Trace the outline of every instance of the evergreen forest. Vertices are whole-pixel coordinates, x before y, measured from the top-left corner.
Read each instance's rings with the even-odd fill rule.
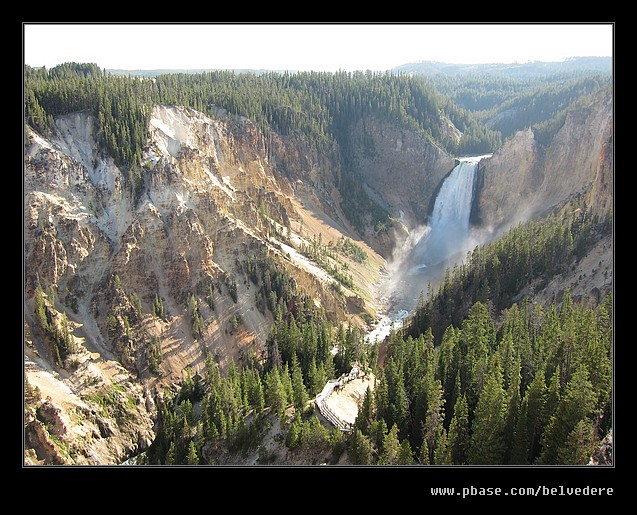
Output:
[[[438,91],[452,99],[455,104],[474,115],[482,124],[499,134],[503,141],[518,131],[528,127],[533,127],[538,143],[548,144],[551,138],[563,123],[567,110],[576,105],[583,105],[596,93],[601,89],[611,87],[611,74],[601,74],[584,75],[574,73],[551,75],[545,77],[518,79],[494,76],[487,74],[472,74],[455,76],[443,75],[428,77],[428,81]]]
[[[372,116],[389,120],[421,133],[452,155],[491,153],[517,130],[532,126],[542,134],[545,140],[560,127],[567,108],[611,84],[610,75],[563,74],[537,78],[514,79],[489,75],[438,75],[431,77],[383,72],[310,72],[288,73],[268,72],[259,74],[218,71],[195,73],[167,73],[151,77],[129,77],[109,74],[92,63],[66,63],[50,69],[25,67],[24,83],[25,119],[34,129],[46,132],[52,129],[54,116],[76,111],[90,110],[98,121],[98,139],[102,148],[121,166],[132,167],[138,164],[146,140],[151,107],[155,104],[182,105],[198,110],[214,118],[220,109],[252,119],[266,132],[273,130],[283,135],[293,133],[302,134],[319,149],[326,149],[333,141],[344,142],[349,125],[363,117]],[[463,133],[459,141],[449,138],[443,129],[447,118]]]
[[[340,140],[350,124],[365,116],[373,116],[394,121],[410,129],[421,132],[432,141],[452,154],[487,153],[501,144],[499,135],[483,126],[467,111],[460,109],[420,78],[382,72],[329,72],[269,73],[258,74],[217,71],[197,73],[169,73],[150,78],[136,78],[111,75],[94,64],[67,63],[50,69],[25,67],[25,114],[27,122],[37,130],[46,131],[52,128],[54,115],[84,110],[92,111],[98,121],[99,140],[104,149],[113,156],[118,164],[132,166],[139,162],[145,139],[152,104],[181,105],[198,110],[214,118],[219,108],[254,120],[266,132],[274,130],[281,134],[300,133],[319,149],[335,140]],[[463,135],[459,143],[444,136],[444,118],[451,118]]]

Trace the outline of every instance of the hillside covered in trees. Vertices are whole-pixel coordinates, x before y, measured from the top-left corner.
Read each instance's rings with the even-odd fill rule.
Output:
[[[387,463],[388,441],[409,442],[410,463],[446,465],[544,464],[587,464],[611,425],[612,343],[612,320],[611,297],[594,309],[574,302],[567,293],[560,308],[554,305],[547,310],[529,303],[514,304],[499,316],[497,325],[486,304],[479,301],[472,305],[460,327],[447,326],[440,347],[434,347],[431,330],[415,338],[393,336],[389,343],[389,357],[380,377],[378,388],[365,399],[350,444],[354,460],[359,463]],[[394,451],[392,463],[397,463],[398,454]]]
[[[573,266],[599,241],[611,235],[611,220],[602,220],[584,210],[565,209],[573,215],[553,215],[519,224],[500,238],[469,253],[464,263],[448,270],[437,291],[429,291],[403,329],[392,335],[388,343],[388,354],[379,388],[367,402],[366,418],[358,426],[363,448],[382,449],[376,429],[397,426],[399,438],[407,438],[420,463],[448,464],[587,464],[612,425],[613,316],[611,292],[599,300],[574,300],[568,289],[547,308],[531,301],[533,291],[541,291],[548,281]]]
[[[426,76],[426,80],[438,91],[452,100],[458,107],[471,113],[480,123],[499,134],[503,141],[512,136],[515,132],[532,126],[539,142],[545,145],[563,124],[567,111],[576,105],[583,105],[601,89],[612,87],[612,74],[604,70],[546,72],[519,76],[515,75],[499,74],[485,67],[471,72],[456,74],[440,73]]]
[[[500,143],[497,135],[481,126],[470,114],[462,112],[419,78],[374,72],[317,72],[248,74],[229,71],[215,71],[192,74],[184,73],[163,74],[152,78],[135,78],[110,75],[93,64],[68,63],[48,70],[25,67],[26,120],[37,130],[51,128],[52,116],[80,110],[91,110],[99,121],[100,141],[118,162],[133,165],[137,162],[145,139],[150,106],[154,104],[181,105],[190,107],[213,117],[218,108],[252,119],[267,131],[269,127],[282,134],[301,131],[318,147],[333,139],[338,139],[345,128],[361,117],[371,115],[391,119],[428,135],[432,141],[454,154],[490,151]],[[455,125],[464,135],[458,143],[445,137],[443,130],[445,116],[453,118]]]
[[[451,72],[446,68],[422,71],[418,68],[400,67],[394,72],[311,72],[289,73],[267,72],[258,74],[223,71],[164,73],[152,77],[111,75],[94,64],[65,63],[49,70],[25,67],[25,114],[28,123],[38,130],[51,129],[53,116],[80,110],[91,110],[99,120],[100,140],[105,149],[121,164],[132,166],[139,163],[152,104],[184,105],[214,117],[218,107],[257,121],[266,132],[270,128],[282,134],[301,132],[320,148],[335,139],[341,141],[349,125],[365,115],[387,118],[426,134],[431,140],[452,155],[482,154],[492,152],[516,131],[532,126],[538,129],[542,141],[547,141],[563,123],[566,110],[575,103],[611,84],[611,74],[599,65],[587,69],[562,67],[531,74],[498,73],[486,66],[475,70]],[[461,134],[460,140],[453,138],[444,129],[447,119],[451,120]]]

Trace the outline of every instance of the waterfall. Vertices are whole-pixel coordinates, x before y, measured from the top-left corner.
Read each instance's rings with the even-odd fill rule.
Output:
[[[459,163],[444,181],[436,198],[433,210],[429,223],[429,229],[415,247],[412,262],[417,266],[432,266],[442,262],[460,252],[466,252],[470,239],[469,220],[471,212],[475,179],[478,162],[466,160]]]
[[[459,163],[444,181],[436,197],[433,209],[427,227],[412,228],[412,236],[396,254],[388,267],[388,275],[382,286],[385,298],[391,299],[391,307],[386,315],[382,317],[375,330],[366,335],[370,342],[382,339],[389,334],[392,324],[397,328],[401,326],[405,318],[415,309],[419,295],[427,290],[429,283],[434,286],[443,276],[445,268],[480,243],[483,236],[474,233],[469,224],[473,200],[475,180],[479,161],[487,155],[459,158]]]

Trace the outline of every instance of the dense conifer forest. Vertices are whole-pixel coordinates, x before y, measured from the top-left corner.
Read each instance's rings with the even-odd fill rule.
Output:
[[[327,149],[333,141],[344,142],[349,126],[361,118],[371,116],[389,120],[421,133],[452,155],[482,154],[492,152],[516,131],[533,126],[541,142],[546,142],[561,127],[567,109],[603,88],[611,88],[611,76],[600,73],[589,74],[567,73],[531,78],[510,78],[485,74],[437,75],[432,77],[384,72],[360,72],[236,73],[232,71],[215,71],[196,73],[166,73],[151,77],[140,77],[113,75],[91,63],[66,63],[50,69],[25,67],[25,120],[38,131],[52,130],[54,115],[85,110],[91,111],[98,121],[98,139],[103,149],[121,166],[134,169],[139,163],[146,140],[151,107],[155,104],[188,106],[214,118],[219,108],[255,120],[266,133],[272,129],[283,135],[292,133],[303,134],[317,149]],[[444,131],[446,119],[450,119],[462,135],[458,142]]]
[[[517,131],[533,126],[537,141],[546,144],[563,123],[567,110],[577,104],[583,104],[601,89],[611,87],[611,75],[602,73],[587,75],[573,72],[532,78],[521,78],[515,79],[486,74],[440,75],[427,78],[428,82],[438,91],[452,99],[455,104],[471,113],[483,124],[498,133],[504,141]]]
[[[376,72],[314,72],[253,74],[216,71],[193,74],[183,73],[169,73],[150,78],[135,78],[110,75],[93,64],[66,63],[50,69],[25,67],[25,104],[27,122],[38,130],[46,131],[52,127],[53,115],[89,109],[99,121],[100,142],[119,164],[135,165],[139,160],[146,137],[151,105],[156,104],[181,105],[193,108],[213,117],[218,108],[253,119],[266,132],[271,129],[284,135],[299,131],[319,148],[335,139],[339,139],[352,123],[364,116],[374,116],[392,120],[411,129],[421,132],[452,154],[485,153],[500,145],[499,135],[485,128],[468,112],[459,109],[420,78]],[[464,135],[459,143],[444,137],[443,117],[449,117]]]
[[[574,301],[568,290],[547,309],[529,300],[534,289],[540,291],[550,279],[568,270],[600,239],[612,233],[610,217],[604,220],[572,205],[568,215],[551,214],[544,218],[519,224],[502,237],[469,253],[464,264],[448,270],[437,292],[429,291],[403,330],[391,337],[387,362],[381,371],[385,377],[370,402],[370,416],[358,429],[379,449],[374,423],[390,429],[396,423],[400,439],[407,438],[420,463],[441,464],[587,464],[593,450],[610,429],[612,404],[612,297],[610,293],[597,305]]]
[[[574,302],[567,291],[559,308],[555,302],[548,310],[525,301],[513,305],[495,317],[489,312],[489,305],[477,300],[460,326],[448,326],[438,347],[434,347],[434,339],[430,330],[415,338],[392,336],[389,357],[381,372],[379,384],[357,419],[358,436],[353,441],[370,451],[361,452],[362,463],[375,462],[385,449],[388,428],[396,428],[399,441],[408,440],[414,461],[423,464],[587,464],[596,446],[609,429],[610,422],[612,373],[611,354],[612,313],[610,296],[600,305],[594,308]]]

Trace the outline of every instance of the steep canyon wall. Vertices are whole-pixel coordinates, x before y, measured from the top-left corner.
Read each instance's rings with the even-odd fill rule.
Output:
[[[531,129],[518,132],[491,157],[480,162],[479,187],[475,201],[473,221],[477,225],[495,230],[502,230],[521,221],[544,213],[577,195],[581,196],[592,209],[603,215],[612,210],[613,176],[613,109],[612,96],[608,90],[585,105],[573,109],[568,112],[563,125],[545,146],[538,144]]]

